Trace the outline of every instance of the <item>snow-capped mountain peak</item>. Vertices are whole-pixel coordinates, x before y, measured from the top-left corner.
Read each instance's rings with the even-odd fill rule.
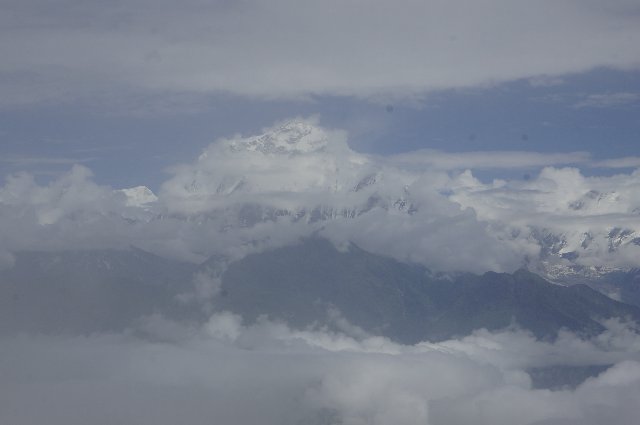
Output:
[[[137,207],[142,207],[146,205],[157,201],[158,197],[146,186],[137,186],[135,187],[122,189],[118,190],[126,196],[126,206]]]
[[[163,185],[163,196],[171,201],[172,210],[180,212],[202,212],[227,206],[231,203],[262,203],[279,210],[313,209],[337,201],[342,208],[344,199],[336,200],[336,196],[341,196],[353,190],[364,177],[376,174],[377,168],[372,166],[368,157],[349,149],[344,132],[327,130],[317,126],[313,120],[295,120],[264,130],[263,134],[249,137],[237,136],[231,139],[222,139],[206,148],[194,164],[183,166],[175,176]]]
[[[246,139],[237,139],[228,142],[228,148],[232,151],[247,151],[260,152],[264,154],[288,154],[286,155],[311,153],[325,150],[328,144],[328,137],[326,132],[308,122],[302,121],[292,121],[286,123],[275,129],[260,135]]]

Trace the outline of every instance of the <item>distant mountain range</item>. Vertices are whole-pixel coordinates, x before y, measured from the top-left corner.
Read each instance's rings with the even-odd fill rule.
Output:
[[[300,244],[249,256],[231,265],[222,276],[222,292],[215,300],[216,307],[240,313],[249,320],[265,315],[302,326],[318,323],[339,326],[336,315],[371,333],[386,336],[402,343],[414,343],[424,340],[436,341],[467,335],[477,328],[496,330],[517,324],[540,338],[553,338],[561,327],[586,336],[605,330],[597,320],[615,317],[640,321],[640,308],[618,302],[582,284],[567,286],[553,284],[526,270],[520,270],[512,274],[490,272],[482,275],[462,274],[447,276],[434,275],[422,266],[402,263],[392,259],[369,253],[353,245],[347,251],[339,251],[328,241],[320,239],[306,239]]]
[[[616,301],[582,284],[568,287],[551,283],[524,269],[511,274],[502,273],[437,275],[420,265],[402,263],[391,258],[369,253],[354,245],[339,251],[329,241],[318,238],[307,238],[294,245],[249,255],[229,264],[217,257],[199,265],[173,261],[133,248],[121,251],[115,250],[18,253],[14,267],[0,272],[0,332],[81,333],[122,330],[132,326],[141,317],[157,313],[171,319],[197,322],[205,320],[210,311],[226,310],[241,314],[249,323],[263,315],[286,322],[295,327],[322,325],[347,332],[358,328],[367,333],[386,336],[398,342],[414,343],[424,340],[437,341],[468,334],[479,328],[495,330],[517,325],[530,331],[539,338],[552,339],[562,327],[587,336],[604,330],[598,320],[612,317],[640,321],[640,308]],[[203,276],[209,288],[202,288]]]
[[[393,256],[402,259],[410,258],[437,269],[456,270],[447,261],[424,247],[439,244],[454,250],[466,250],[463,239],[480,240],[482,245],[495,251],[487,258],[475,250],[469,255],[483,260],[460,262],[459,269],[468,271],[511,270],[519,266],[528,268],[552,281],[563,283],[586,282],[596,284],[596,280],[609,275],[631,272],[640,253],[640,206],[633,181],[618,182],[584,178],[576,169],[543,169],[534,180],[481,182],[465,169],[439,174],[422,163],[437,165],[434,152],[426,151],[383,159],[350,150],[344,136],[302,120],[284,123],[255,136],[222,140],[208,147],[198,159],[164,184],[160,200],[147,189],[140,187],[125,191],[128,204],[140,206],[142,220],[152,222],[172,217],[209,225],[227,237],[262,225],[275,223],[298,236],[307,236],[324,227],[338,226],[348,237],[372,252],[386,255],[385,245],[393,244]],[[363,232],[373,226],[385,230],[385,238],[373,238]],[[435,231],[442,227],[453,230],[433,240]],[[429,226],[430,221],[443,224],[434,228]],[[415,231],[405,233],[404,227]]]
[[[0,271],[0,334],[29,332],[34,333],[53,333],[89,334],[95,332],[120,331],[130,326],[141,316],[160,313],[175,317],[183,317],[186,313],[174,299],[184,289],[194,265],[168,260],[135,248],[126,250],[67,251],[61,252],[22,252],[17,254],[15,265],[11,268]]]

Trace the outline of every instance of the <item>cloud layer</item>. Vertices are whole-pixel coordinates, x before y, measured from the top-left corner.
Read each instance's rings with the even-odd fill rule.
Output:
[[[157,197],[145,188],[117,190],[95,184],[87,167],[75,165],[69,173],[43,187],[26,173],[9,176],[0,191],[0,220],[2,265],[10,266],[12,251],[44,249],[122,248],[133,245],[164,255],[199,262],[216,253],[236,258],[252,251],[285,244],[317,232],[339,244],[354,242],[368,250],[423,264],[440,271],[512,271],[520,267],[541,268],[547,272],[577,265],[594,269],[627,268],[640,266],[640,175],[638,171],[606,177],[585,177],[578,168],[562,167],[566,163],[580,166],[590,162],[586,154],[541,154],[526,152],[507,152],[452,154],[428,150],[384,158],[356,153],[347,146],[345,132],[324,129],[313,120],[296,119],[264,130],[263,134],[247,137],[237,136],[212,143],[192,164],[175,165]],[[473,176],[472,169],[526,167],[539,166],[542,170],[532,178],[483,182]]]
[[[30,336],[3,341],[0,366],[0,420],[14,424],[40,423],[73,425],[86,423],[107,424],[115,421],[153,425],[218,423],[231,425],[252,423],[275,424],[472,424],[503,425],[526,424],[632,424],[638,414],[637,398],[640,394],[640,365],[638,355],[639,338],[620,323],[609,323],[609,330],[595,340],[582,340],[564,333],[555,344],[539,342],[527,334],[515,330],[494,334],[482,330],[462,340],[404,346],[374,336],[360,339],[319,329],[295,330],[284,324],[265,320],[251,326],[243,326],[242,319],[227,312],[216,313],[202,329],[183,328],[155,316],[157,331],[177,326],[179,338],[155,343],[125,335],[100,335],[73,338]],[[581,363],[615,365],[596,378],[591,378],[574,390],[568,388],[555,391],[533,389],[526,368],[549,365],[576,365]]]
[[[0,52],[5,59],[0,66],[0,84],[4,106],[73,98],[112,97],[115,92],[182,93],[202,94],[223,92],[256,97],[297,97],[315,94],[370,96],[413,96],[429,90],[484,85],[532,77],[553,81],[553,76],[605,67],[634,70],[640,65],[638,7],[634,1],[567,1],[517,2],[502,0],[419,1],[407,0],[392,5],[383,1],[344,1],[306,2],[279,0],[266,3],[254,0],[239,2],[164,1],[136,0],[106,5],[96,1],[67,1],[62,4],[40,1],[4,1],[0,29]]]

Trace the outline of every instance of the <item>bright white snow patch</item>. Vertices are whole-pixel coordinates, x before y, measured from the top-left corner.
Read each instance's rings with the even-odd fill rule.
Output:
[[[126,206],[138,207],[142,207],[150,203],[156,202],[158,198],[148,187],[144,186],[135,186],[137,187],[121,189],[118,191],[121,192],[126,196]]]

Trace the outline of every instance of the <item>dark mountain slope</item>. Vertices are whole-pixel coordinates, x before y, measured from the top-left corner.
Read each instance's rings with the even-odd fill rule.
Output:
[[[517,324],[541,338],[553,338],[562,327],[585,335],[596,333],[604,329],[597,319],[616,317],[640,321],[640,309],[613,300],[583,285],[565,287],[552,284],[529,272],[519,271],[513,274],[487,273],[481,276],[464,274],[449,278],[435,276],[423,267],[372,254],[354,246],[345,251],[339,251],[325,239],[304,239],[300,244],[252,255],[229,265],[222,277],[222,289],[213,300],[214,308],[240,313],[250,322],[262,315],[284,320],[295,326],[323,324],[340,328],[336,310],[350,322],[373,334],[385,335],[399,342],[413,343],[427,339],[435,341],[468,334],[479,327],[494,330]],[[221,273],[219,258],[198,266],[165,259],[133,248],[121,251],[114,250],[18,253],[15,267],[0,272],[0,335],[24,332],[65,333],[85,333],[123,330],[140,317],[158,312],[170,319],[199,321],[207,319],[200,305],[179,303],[175,296],[193,291],[193,277],[196,270]]]
[[[165,259],[138,249],[132,248],[128,250],[108,250],[45,252],[21,252],[16,255],[16,264],[11,268],[0,272],[0,334],[27,332],[66,333],[84,333],[122,330],[138,317],[158,312],[174,316],[182,313],[174,296],[185,290],[184,283],[190,281],[193,265]]]
[[[615,301],[584,285],[565,287],[552,284],[532,273],[522,270],[512,274],[487,273],[481,276],[465,274],[449,279],[434,277],[423,267],[401,263],[393,259],[372,254],[353,246],[347,252],[340,252],[327,240],[307,239],[299,244],[249,256],[229,266],[222,278],[222,295],[216,299],[216,308],[238,312],[251,321],[264,314],[301,326],[317,323],[331,323],[331,309],[338,309],[346,319],[372,333],[384,335],[401,342],[412,343],[427,339],[440,340],[468,334],[479,327],[495,330],[517,324],[541,338],[553,338],[561,328],[591,335],[604,329],[596,319],[615,317],[640,321],[640,309]]]

